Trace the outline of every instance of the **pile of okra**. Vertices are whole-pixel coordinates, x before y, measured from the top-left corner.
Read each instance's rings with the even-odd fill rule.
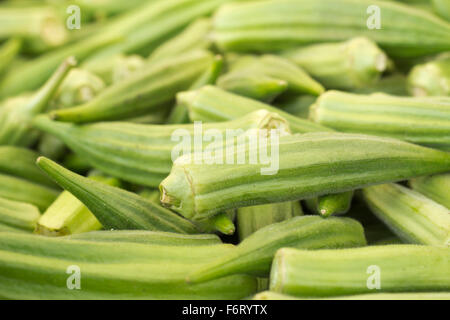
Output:
[[[0,2],[0,297],[7,299],[227,299],[303,300],[308,299],[391,299],[395,300],[450,299],[450,0],[57,0],[4,0]]]

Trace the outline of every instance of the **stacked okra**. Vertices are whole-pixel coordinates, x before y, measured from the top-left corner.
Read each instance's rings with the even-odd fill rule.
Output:
[[[0,299],[315,299],[450,299],[450,3],[446,0],[422,1],[334,0],[162,0],[42,1],[24,2],[8,0],[0,3]],[[82,16],[67,16],[67,6],[76,5]],[[212,135],[198,139],[198,128]],[[224,138],[232,130],[236,133],[230,140]]]

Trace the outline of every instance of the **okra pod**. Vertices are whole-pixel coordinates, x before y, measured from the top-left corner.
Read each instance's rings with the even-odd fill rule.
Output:
[[[57,120],[80,123],[110,120],[121,120],[143,115],[163,105],[173,101],[177,92],[188,89],[193,82],[201,75],[210,64],[213,56],[208,52],[202,51],[196,51],[178,57],[165,59],[156,65],[150,64],[145,68],[131,77],[110,86],[93,99],[86,103],[72,108],[53,111],[50,115]]]
[[[279,109],[258,101],[234,94],[213,86],[205,86],[202,88],[194,91],[182,92],[177,95],[177,101],[188,109],[191,121],[202,121],[211,122],[226,121],[240,117],[257,110],[264,109],[270,112],[277,113],[289,122],[289,126],[293,133],[301,133],[319,131],[332,131],[330,129],[298,117],[292,115]]]
[[[37,161],[38,166],[42,169],[59,184],[76,197],[93,213],[105,229],[132,230],[137,229],[144,230],[167,231],[182,233],[196,233],[196,227],[190,222],[177,215],[169,210],[163,208],[135,194],[116,187],[110,186],[78,175],[62,167],[50,160],[41,156]]]
[[[213,31],[215,41],[223,50],[246,52],[250,51],[271,52],[291,48],[310,43],[343,41],[356,36],[362,36],[371,39],[383,48],[392,57],[415,57],[448,51],[450,47],[450,24],[430,13],[402,4],[389,1],[363,0],[272,0],[227,4],[221,7],[215,15]],[[345,19],[339,19],[335,17],[345,17]],[[377,12],[381,13],[382,17]]]
[[[2,76],[5,71],[9,68],[11,63],[19,52],[22,44],[21,40],[17,39],[18,38],[14,38],[10,40],[9,40],[0,46],[0,76]]]
[[[316,44],[291,50],[283,55],[302,68],[329,89],[343,89],[350,90],[370,86],[377,82],[388,67],[388,58],[384,52],[372,41],[363,37],[359,37],[340,43],[326,43]]]
[[[262,159],[261,163],[246,160],[244,164],[237,164],[223,159],[212,164],[191,163],[189,155],[178,158],[174,163],[171,173],[160,185],[162,204],[190,219],[202,219],[222,210],[262,204],[305,199],[318,196],[348,191],[375,184],[399,181],[423,175],[448,172],[450,168],[450,153],[415,145],[395,139],[357,134],[315,132],[281,137],[276,141],[267,141],[267,148],[262,149],[255,145],[248,144],[238,150],[232,146],[226,151],[228,159],[234,159],[238,153],[246,159],[251,155],[267,154],[270,149],[272,159]]]
[[[256,278],[243,275],[237,275],[196,285],[185,283],[185,276],[196,267],[209,261],[216,255],[222,255],[233,250],[233,246],[223,244],[196,246],[190,246],[188,251],[186,246],[171,246],[143,244],[126,242],[105,242],[57,239],[31,235],[23,235],[4,232],[0,234],[0,297],[12,299],[171,299],[241,299],[256,293]],[[82,275],[81,280],[81,290],[69,290],[67,284],[76,285],[68,280],[67,270],[71,266],[77,266]]]
[[[391,137],[444,150],[450,148],[450,102],[446,102],[444,98],[425,98],[399,97],[382,94],[362,95],[333,91],[328,91],[319,98],[310,110],[310,118],[320,124],[344,132],[350,132],[370,134]]]
[[[378,293],[399,292],[431,292],[450,291],[450,279],[448,272],[450,265],[450,251],[446,248],[411,245],[389,245],[333,250],[323,250],[311,251],[286,248],[279,250],[275,256],[272,267],[271,276],[270,291],[297,296],[316,297],[339,296],[372,293],[376,287]]]
[[[232,251],[200,267],[188,276],[187,281],[193,283],[203,282],[235,274],[246,274],[258,276],[268,276],[273,258],[277,250],[284,247],[301,248],[312,250],[328,248],[342,248],[364,246],[366,242],[362,226],[354,220],[345,218],[338,218],[322,219],[316,216],[303,216],[289,219],[285,221],[267,226],[257,231],[245,239]]]
[[[323,298],[320,300],[450,300],[450,292],[422,292],[420,293],[375,293],[358,295],[342,296],[335,297],[331,298]],[[270,291],[265,291],[255,295],[252,300],[308,300],[308,298],[304,298],[287,295],[274,292]],[[317,300],[317,298],[311,298],[311,300]]]
[[[332,215],[337,215],[344,214],[348,212],[350,208],[353,195],[353,191],[349,191],[344,193],[334,194],[327,195],[316,198],[307,199],[306,203],[307,203],[309,209],[314,213],[319,214],[323,217],[328,217]]]
[[[408,85],[410,93],[415,96],[450,96],[450,53],[439,58],[429,62],[415,66],[408,75]]]
[[[30,232],[34,230],[40,215],[39,209],[35,206],[27,203],[9,200],[4,198],[0,197],[0,226],[6,226],[12,228],[26,231]]]
[[[22,146],[26,147],[31,145],[37,140],[37,133],[32,131],[31,124],[31,119],[38,114],[45,111],[51,99],[70,70],[77,62],[72,57],[63,62],[56,72],[52,76],[42,87],[19,105],[12,103],[3,106],[0,110],[0,145],[9,145]]]
[[[441,204],[450,209],[450,173],[438,175],[414,178],[409,181],[409,185],[415,190],[423,194],[427,197]]]
[[[196,134],[201,134],[199,127],[192,124],[181,125],[143,125],[128,123],[112,122],[89,124],[78,126],[68,123],[52,121],[47,116],[41,116],[34,119],[34,126],[39,129],[52,134],[59,138],[74,151],[85,159],[94,167],[106,173],[124,180],[151,187],[157,187],[170,171],[172,164],[173,151],[183,143],[176,137],[172,137],[177,133],[185,133],[192,137]],[[287,128],[288,126],[284,119],[275,114],[264,110],[260,110],[235,120],[216,124],[205,124],[201,126],[201,131],[212,129],[225,133],[227,129],[247,130],[254,128],[260,129],[269,128]]]
[[[366,188],[362,191],[364,198],[372,212],[390,229],[401,239],[406,243],[441,246],[450,246],[450,213],[448,209],[417,192],[397,184],[386,184]]]

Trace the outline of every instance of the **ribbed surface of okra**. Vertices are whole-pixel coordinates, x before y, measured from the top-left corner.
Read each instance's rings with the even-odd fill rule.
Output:
[[[408,86],[411,94],[417,96],[450,96],[450,54],[444,54],[443,56],[429,62],[415,66],[410,72],[408,79]]]
[[[450,209],[450,173],[438,175],[414,178],[409,181],[410,186],[415,190],[419,192]]]
[[[37,207],[28,203],[20,202],[16,201],[8,200],[4,198],[0,197],[0,232],[2,227],[9,227],[15,229],[31,232],[35,229],[37,222],[40,217],[40,213]]]

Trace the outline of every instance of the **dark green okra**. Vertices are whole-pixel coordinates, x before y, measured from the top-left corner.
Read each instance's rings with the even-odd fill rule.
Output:
[[[407,243],[450,247],[450,210],[417,192],[397,184],[384,184],[370,187],[363,189],[362,193],[366,202],[376,216],[382,221],[402,240]]]
[[[188,218],[200,219],[213,215],[217,212],[228,209],[270,203],[304,199],[329,194],[344,192],[375,184],[399,181],[429,174],[443,173],[450,170],[450,153],[419,146],[395,139],[357,134],[333,133],[318,132],[279,137],[278,141],[268,142],[266,151],[271,150],[271,160],[258,163],[247,161],[243,164],[221,161],[217,161],[213,164],[193,164],[189,156],[180,157],[174,163],[171,173],[160,185],[162,204],[180,213]],[[258,146],[246,145],[238,150],[232,146],[227,152],[230,156],[239,153],[247,159],[249,155],[258,155],[262,150]]]
[[[444,55],[434,60],[415,66],[410,72],[408,78],[408,87],[411,94],[415,96],[450,96],[450,54],[444,54]]]
[[[215,15],[214,24],[214,40],[222,49],[230,51],[253,52],[273,52],[278,50],[287,49],[310,43],[342,41],[357,36],[364,36],[372,40],[382,47],[390,56],[399,57],[415,57],[448,51],[450,47],[450,24],[434,15],[412,7],[391,1],[363,0],[272,0],[228,4],[221,7]]]
[[[361,133],[392,137],[423,145],[444,149],[450,149],[450,100],[446,101],[446,98],[423,98],[399,97],[382,94],[361,95],[335,91],[328,91],[319,98],[310,110],[310,117],[319,124],[330,127],[339,131]]]
[[[450,173],[438,175],[414,178],[409,181],[409,185],[415,190],[423,194],[429,198],[441,204],[450,209]]]
[[[156,245],[125,242],[106,242],[56,239],[32,235],[23,235],[4,232],[0,232],[0,297],[14,299],[166,299],[241,299],[256,293],[256,278],[243,275],[236,275],[196,285],[185,283],[185,277],[198,266],[210,261],[214,257],[227,253],[234,249],[231,245],[222,244],[195,246],[190,246],[186,251],[186,245]],[[81,272],[81,290],[69,290],[68,285],[76,285],[76,282],[70,282],[70,273],[75,271],[74,266]]]
[[[211,62],[212,58],[212,54],[204,51],[195,51],[177,57],[165,59],[157,64],[149,64],[142,70],[122,81],[110,86],[93,99],[86,103],[72,108],[54,111],[51,113],[52,117],[58,120],[78,123],[91,122],[110,120],[120,120],[140,116],[167,104],[172,102],[175,98],[177,92],[188,89],[197,78],[207,69]]]
[[[2,227],[9,227],[15,229],[31,232],[35,229],[37,222],[40,217],[40,212],[38,208],[32,204],[5,199],[0,197],[0,232],[2,229]]]
[[[59,184],[76,197],[93,213],[105,229],[132,230],[136,229],[145,230],[166,231],[182,233],[196,233],[197,229],[193,224],[174,213],[155,204],[135,194],[116,187],[110,186],[104,184],[78,175],[60,166],[54,162],[41,156],[37,161],[38,166],[42,169]]]
[[[220,257],[214,259],[209,263],[201,266],[188,276],[188,281],[194,283],[203,282],[235,274],[246,274],[258,276],[267,276],[270,270],[270,266],[276,251],[282,247],[301,248],[311,250],[329,248],[343,248],[364,246],[366,242],[362,226],[355,220],[344,218],[338,218],[322,219],[316,216],[304,216],[292,218],[282,222],[269,225],[255,232],[240,243],[233,251]]]
[[[316,297],[342,296],[356,294],[373,293],[374,289],[379,293],[390,292],[433,292],[450,291],[450,279],[448,272],[450,265],[450,250],[446,248],[411,245],[390,245],[386,246],[374,246],[359,248],[332,250],[321,250],[313,251],[285,248],[278,251],[272,264],[270,291],[297,296]],[[375,280],[379,275],[379,283]]]
[[[79,126],[70,123],[51,121],[46,115],[34,119],[34,127],[56,136],[78,154],[82,156],[94,167],[106,173],[130,182],[152,187],[157,187],[170,171],[172,164],[173,149],[186,141],[177,140],[176,133],[185,134],[192,138],[199,129],[192,124],[178,125],[143,125],[120,122],[110,122],[90,124]],[[219,130],[224,133],[228,129],[240,129],[244,131],[253,128],[274,128],[278,127],[287,128],[288,126],[284,119],[273,113],[261,109],[236,120],[214,124],[202,124],[203,133],[210,129]],[[185,147],[191,147],[191,143]]]
[[[388,58],[384,52],[372,41],[363,37],[359,37],[340,43],[323,43],[297,48],[283,54],[297,65],[304,69],[312,76],[323,84],[328,89],[345,89],[350,90],[370,86],[376,83],[387,69],[389,64]]]

